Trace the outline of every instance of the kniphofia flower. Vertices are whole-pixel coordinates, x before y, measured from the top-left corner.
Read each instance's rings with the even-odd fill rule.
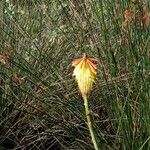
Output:
[[[95,135],[93,124],[91,117],[91,116],[88,103],[88,94],[91,90],[96,76],[96,59],[87,57],[85,54],[84,54],[82,58],[76,59],[72,62],[72,66],[76,67],[74,69],[73,75],[74,75],[76,79],[80,90],[84,101],[85,111],[86,116],[87,120],[87,122],[91,137],[95,150],[99,150],[96,134]]]
[[[82,95],[83,96],[87,95],[91,90],[96,76],[96,59],[88,57],[84,54],[82,58],[76,59],[72,62],[72,66],[74,66],[75,67],[73,73],[73,74],[75,77]]]

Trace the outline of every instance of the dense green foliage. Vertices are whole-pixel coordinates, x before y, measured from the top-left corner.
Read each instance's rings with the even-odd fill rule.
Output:
[[[79,57],[85,52],[90,56],[97,58],[98,62],[97,67],[98,75],[92,92],[89,101],[93,117],[94,123],[100,146],[104,150],[150,150],[150,26],[149,16],[150,6],[150,1],[126,0],[25,0],[2,0],[0,8],[0,84],[0,150],[10,149],[51,150],[92,150],[93,148],[86,122],[82,98],[72,75],[72,70],[71,63],[73,59]]]

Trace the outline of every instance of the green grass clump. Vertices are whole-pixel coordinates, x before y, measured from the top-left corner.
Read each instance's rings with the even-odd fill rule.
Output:
[[[97,0],[68,0],[50,0],[26,0],[22,1],[8,0],[2,0],[0,8],[0,83],[0,149],[39,149],[64,150],[68,149],[77,150],[92,150],[93,146],[90,137],[86,123],[86,118],[84,112],[83,101],[79,92],[78,93],[76,83],[72,77],[72,71],[71,63],[73,59],[85,53],[98,59],[98,76],[93,91],[90,96],[89,101],[95,129],[99,139],[98,140],[102,150],[118,150],[122,149],[137,150],[150,150],[150,13],[150,4],[149,0],[142,1],[138,0],[133,1],[125,0],[109,0],[105,1]]]

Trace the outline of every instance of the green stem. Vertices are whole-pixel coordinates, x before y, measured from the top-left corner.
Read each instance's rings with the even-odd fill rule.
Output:
[[[96,135],[94,131],[93,123],[91,117],[90,110],[89,112],[88,100],[86,95],[83,96],[84,102],[85,110],[87,121],[88,126],[92,140],[95,150],[99,150],[100,148],[98,146],[96,138]]]

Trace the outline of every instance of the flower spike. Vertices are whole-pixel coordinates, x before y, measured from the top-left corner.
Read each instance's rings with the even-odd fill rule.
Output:
[[[75,68],[73,72],[73,74],[75,77],[77,82],[82,95],[83,97],[83,95],[87,95],[91,90],[96,76],[96,59],[87,57],[86,54],[83,54],[83,57],[78,59],[76,59],[72,62],[72,66],[76,67]]]

